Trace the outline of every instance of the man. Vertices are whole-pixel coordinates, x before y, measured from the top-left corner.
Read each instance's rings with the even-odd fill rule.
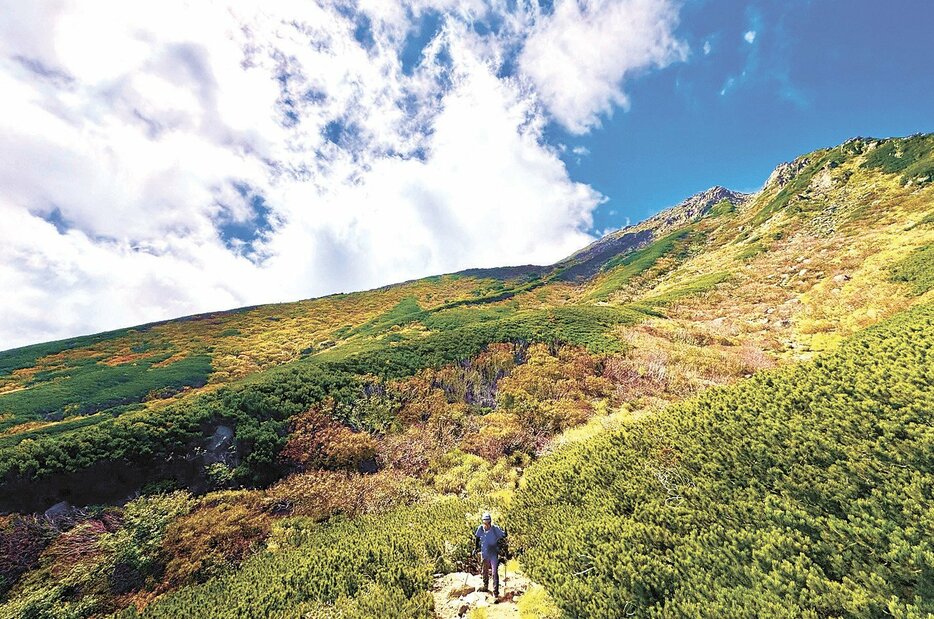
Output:
[[[497,526],[492,526],[492,519],[489,512],[485,512],[482,516],[481,523],[474,534],[475,548],[474,553],[480,551],[482,563],[481,573],[483,581],[483,587],[481,591],[489,591],[488,587],[490,570],[493,572],[493,588],[494,597],[497,601],[499,597],[499,584],[498,567],[499,563],[500,543],[507,535],[506,531]]]

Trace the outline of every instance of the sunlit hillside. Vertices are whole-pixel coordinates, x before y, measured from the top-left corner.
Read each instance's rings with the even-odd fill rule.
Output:
[[[361,292],[196,316],[0,352],[0,513],[0,617],[197,616],[228,617],[433,617],[432,578],[463,568],[476,514],[490,508],[515,531],[512,553],[535,585],[540,605],[523,616],[614,617],[701,616],[715,606],[720,616],[927,616],[934,611],[934,382],[931,359],[934,290],[934,135],[892,139],[859,138],[782,163],[755,195],[715,187],[638,224],[612,233],[555,265],[468,270]],[[561,532],[566,521],[578,522],[573,534]],[[408,527],[424,531],[413,544]]]

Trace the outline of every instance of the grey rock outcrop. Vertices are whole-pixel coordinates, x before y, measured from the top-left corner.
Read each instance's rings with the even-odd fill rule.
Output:
[[[769,188],[776,187],[780,189],[792,180],[809,162],[808,157],[801,157],[791,162],[785,162],[780,164],[775,168],[766,181],[765,188]]]
[[[237,453],[234,430],[228,426],[224,425],[218,425],[212,435],[206,440],[203,457],[204,463],[206,465],[220,462],[232,466],[239,464],[239,458]]]
[[[721,186],[715,186],[693,195],[678,204],[664,210],[636,226],[636,230],[649,229],[653,230],[656,238],[663,235],[669,230],[691,222],[703,216],[717,204],[726,201],[735,206],[743,205],[753,194],[733,191]]]

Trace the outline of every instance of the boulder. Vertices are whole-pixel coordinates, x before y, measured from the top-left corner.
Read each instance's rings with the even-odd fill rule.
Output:
[[[205,465],[213,464],[219,462],[229,465],[236,466],[239,458],[237,453],[234,430],[230,427],[225,425],[218,425],[213,433],[205,442],[203,458]]]
[[[60,501],[47,509],[43,514],[45,517],[53,520],[67,516],[72,511],[72,505],[67,501]]]

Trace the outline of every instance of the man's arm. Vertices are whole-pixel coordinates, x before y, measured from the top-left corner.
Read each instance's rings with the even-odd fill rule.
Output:
[[[479,552],[480,550],[480,544],[479,527],[474,533],[474,549],[473,553],[475,554]]]

